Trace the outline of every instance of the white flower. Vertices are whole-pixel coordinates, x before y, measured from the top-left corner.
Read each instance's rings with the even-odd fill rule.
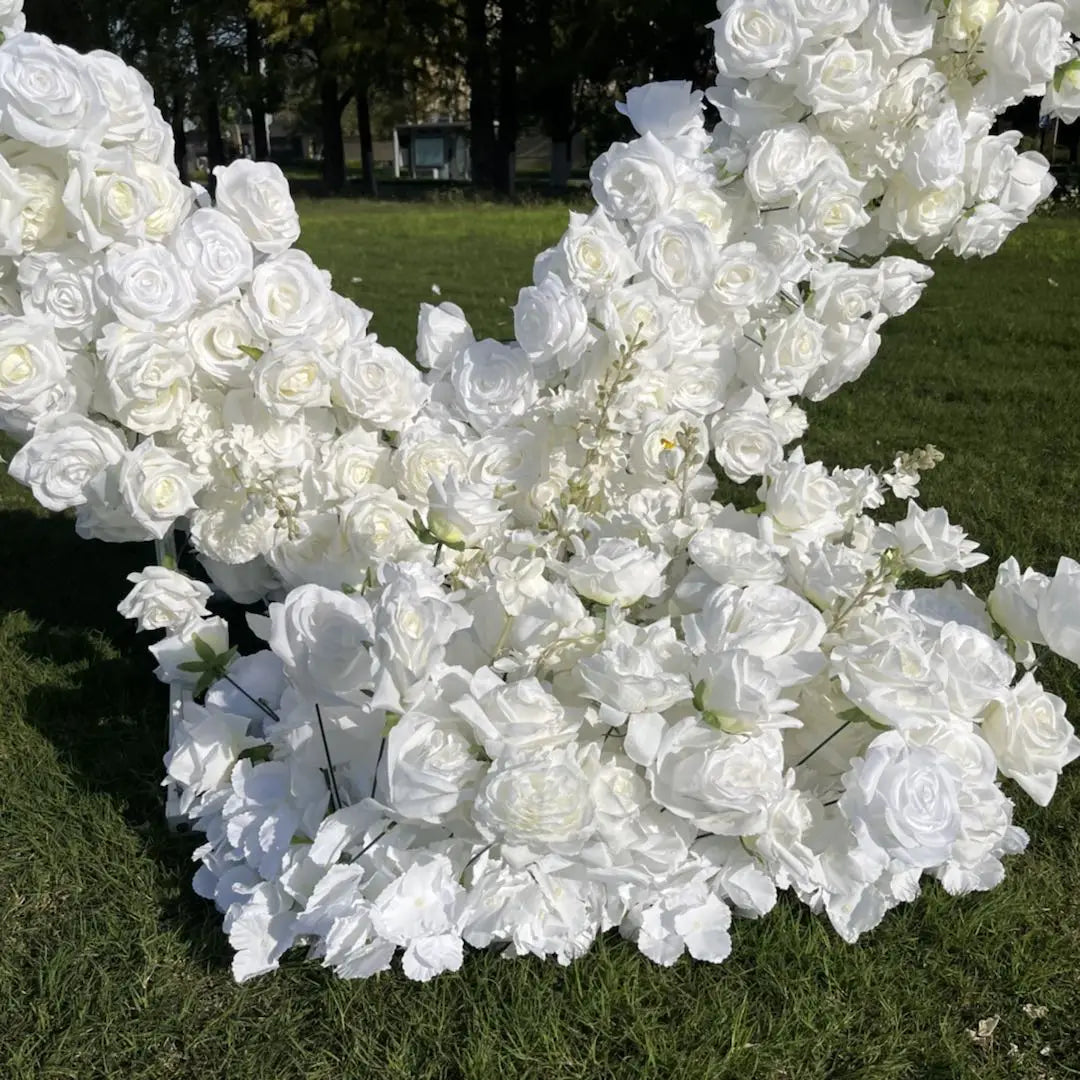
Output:
[[[790,63],[794,58],[803,36],[796,26],[791,5],[781,0],[733,0],[724,10],[721,19],[711,25],[715,32],[716,62],[721,75],[733,78],[753,78]]]
[[[590,171],[593,197],[613,220],[624,219],[636,225],[642,225],[667,212],[673,203],[678,180],[676,160],[671,150],[654,135],[647,134],[631,143],[616,143],[594,162]]]
[[[444,302],[436,306],[424,303],[420,305],[417,334],[417,362],[422,368],[440,371],[446,369],[457,354],[465,347],[475,341],[473,332],[461,308],[451,302]]]
[[[474,805],[475,824],[487,838],[500,838],[504,843],[542,850],[549,849],[570,855],[579,850],[595,829],[595,808],[590,795],[590,782],[573,746],[561,746],[507,757],[495,763],[480,786]]]
[[[488,339],[467,346],[457,355],[450,368],[450,380],[454,390],[456,403],[461,415],[478,431],[483,433],[524,414],[537,396],[536,381],[518,350]]]
[[[67,47],[55,44],[36,34],[22,33],[6,44],[0,51],[0,131],[10,138],[43,147],[62,149],[78,149],[95,146],[104,134],[109,117],[105,101],[85,59]]]
[[[24,317],[0,316],[0,428],[14,434],[23,436],[32,433],[37,422],[46,414],[67,412],[75,403],[75,390],[68,377],[68,366],[50,325],[42,316]]]
[[[1080,565],[1074,560],[1064,556],[1059,559],[1055,574],[1038,599],[1037,620],[1040,633],[1051,650],[1080,666]]]
[[[268,162],[255,162],[240,157],[229,165],[215,167],[214,175],[217,182],[215,193],[217,208],[237,224],[256,250],[266,255],[277,255],[290,248],[300,235],[300,224],[289,190],[288,182],[278,166]]]
[[[237,388],[249,385],[253,360],[252,354],[246,350],[260,348],[255,331],[238,303],[234,302],[200,311],[186,326],[186,337],[191,356],[198,371],[225,388]]]
[[[625,103],[616,102],[616,110],[628,117],[638,134],[643,136],[650,133],[661,139],[676,138],[700,126],[703,94],[699,91],[694,91],[690,82],[680,81],[652,82],[627,90]]]
[[[495,534],[509,515],[509,510],[504,509],[491,486],[483,483],[462,481],[455,472],[451,470],[443,480],[433,480],[427,495],[428,506],[427,527],[442,542],[453,545],[476,546]]]
[[[57,414],[41,421],[37,426],[33,437],[21,447],[10,463],[9,472],[15,480],[31,488],[35,498],[42,506],[55,511],[82,505],[86,500],[87,488],[105,469],[120,462],[126,453],[126,447],[114,429],[75,414]]]
[[[198,210],[183,223],[170,240],[171,249],[188,272],[200,302],[212,305],[239,298],[239,287],[250,281],[253,271],[253,254],[250,242],[236,223],[218,210],[204,208]]]
[[[361,704],[371,695],[371,662],[368,647],[374,636],[370,607],[364,599],[310,584],[291,590],[283,603],[270,604],[270,647],[283,662],[287,675],[313,702]]]
[[[763,399],[759,396],[749,398],[744,408],[732,408],[730,404],[717,418],[712,427],[712,438],[716,460],[727,476],[737,483],[743,483],[754,477],[768,474],[783,461],[783,442],[775,426],[767,414]]]
[[[255,268],[250,286],[242,297],[242,306],[253,327],[267,340],[313,332],[325,322],[331,307],[331,294],[328,275],[317,268],[305,252],[290,250],[265,260]]]
[[[581,542],[566,567],[567,580],[580,596],[606,605],[629,606],[645,596],[657,596],[663,587],[664,571],[669,559],[629,539],[610,537],[601,540],[589,551]]]
[[[122,616],[136,620],[142,630],[165,629],[170,632],[176,632],[189,622],[209,614],[205,604],[212,594],[212,589],[203,583],[163,566],[148,566],[143,571],[130,574],[127,579],[134,587],[116,609]]]
[[[860,843],[882,852],[897,868],[925,869],[946,862],[960,833],[961,815],[958,799],[963,777],[958,766],[944,753],[929,747],[909,747],[898,732],[887,732],[874,739],[866,753],[843,778],[844,790],[838,803]]]
[[[713,283],[715,271],[715,247],[712,236],[706,227],[696,220],[680,220],[676,218],[659,218],[646,225],[639,237],[636,252],[638,262],[644,271],[652,277],[663,291],[681,300],[693,300],[702,296]]]
[[[856,49],[846,37],[837,37],[822,51],[815,53],[803,53],[799,56],[796,89],[799,98],[819,114],[856,106],[867,100],[879,87],[879,70],[869,49]]]
[[[252,370],[253,389],[261,402],[276,416],[293,417],[302,409],[330,405],[330,389],[323,352],[318,342],[308,337],[291,337],[280,340],[262,355]]]
[[[660,741],[655,760],[646,770],[652,797],[676,815],[688,819],[705,831],[724,835],[747,836],[763,831],[771,805],[780,798],[783,790],[781,745],[779,733],[767,732],[757,735],[727,735],[703,724],[694,717],[688,717],[667,728]]]
[[[570,225],[559,244],[558,252],[564,264],[570,281],[579,288],[593,294],[599,294],[626,281],[637,269],[632,255],[620,233],[608,217],[599,209],[588,217],[572,212]]]
[[[147,535],[160,539],[172,528],[176,519],[188,513],[195,505],[194,497],[200,486],[195,479],[189,466],[149,439],[128,453],[120,464],[117,478],[118,488],[128,512],[145,530]]]
[[[521,288],[514,310],[514,329],[518,342],[529,358],[534,361],[555,357],[566,367],[576,358],[575,352],[588,340],[588,316],[580,297],[568,289],[557,276],[550,274],[537,285]]]
[[[156,677],[163,682],[193,689],[199,681],[199,675],[182,669],[180,665],[193,663],[202,660],[193,640],[197,637],[203,644],[219,655],[226,653],[229,647],[228,626],[222,618],[215,616],[187,622],[178,632],[168,634],[165,638],[148,648],[159,664],[155,672]]]
[[[162,326],[181,322],[190,315],[195,306],[196,300],[191,280],[174,255],[160,244],[143,243],[136,245],[115,244],[108,249],[100,289],[116,316],[123,324],[133,330],[151,332]]]
[[[20,260],[18,278],[24,312],[38,314],[52,326],[59,344],[72,349],[84,346],[95,336],[106,315],[98,300],[97,283],[100,272],[100,264],[75,255],[53,252],[27,254]]]
[[[949,523],[948,516],[944,508],[936,508],[926,511],[909,500],[905,519],[892,525],[880,526],[878,531],[881,547],[896,547],[906,565],[932,576],[943,574],[951,570],[962,571],[985,562],[989,556],[976,552],[977,544],[967,539],[962,529]]]
[[[695,565],[700,567],[715,583],[741,585],[779,582],[784,577],[785,569],[781,558],[769,545],[749,534],[722,527],[708,527],[697,532],[689,542],[688,553]]]
[[[1045,691],[1031,674],[1026,674],[1015,687],[990,706],[980,729],[993,750],[1002,773],[1016,781],[1041,806],[1048,805],[1056,788],[1058,776],[1065,766],[1080,756],[1080,741],[1065,716],[1065,703],[1058,697]]]
[[[397,350],[374,342],[363,341],[348,343],[339,355],[332,376],[332,400],[343,407],[348,413],[381,428],[397,431],[404,429],[425,403],[429,394],[419,374]]]
[[[1014,641],[1022,643],[1046,644],[1039,626],[1038,615],[1041,600],[1051,582],[1048,577],[1029,568],[1021,574],[1016,558],[1011,557],[999,566],[995,585],[987,600],[987,607],[992,617],[1008,634]]]
[[[1040,153],[1029,151],[1016,156],[997,200],[1002,210],[1024,218],[1052,192],[1056,182],[1049,172],[1049,163]]]

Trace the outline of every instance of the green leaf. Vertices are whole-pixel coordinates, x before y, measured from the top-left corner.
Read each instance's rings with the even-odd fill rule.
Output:
[[[260,360],[264,354],[264,350],[254,346],[244,345],[239,345],[238,348],[253,360],[256,361]]]
[[[272,758],[273,749],[271,744],[267,743],[247,748],[238,755],[239,760],[249,760],[256,764],[268,761]]]
[[[391,711],[386,714],[387,718],[382,731],[382,737],[385,739],[401,719],[401,715]]]
[[[195,651],[202,661],[208,664],[214,664],[217,660],[217,654],[211,645],[200,638],[198,634],[193,634],[192,641]]]
[[[182,662],[177,665],[178,670],[191,673],[199,673],[207,671],[207,665],[202,661],[197,660],[193,661],[186,661]]]

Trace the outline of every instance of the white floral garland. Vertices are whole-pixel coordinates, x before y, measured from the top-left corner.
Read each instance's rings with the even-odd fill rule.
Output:
[[[415,364],[367,333],[370,314],[331,291],[329,277],[294,247],[300,222],[277,168],[241,160],[217,172],[216,204],[177,181],[170,134],[143,79],[112,55],[80,55],[23,30],[19,4],[7,0],[0,20],[0,425],[24,442],[9,468],[50,509],[76,508],[79,534],[111,540],[162,538],[182,526],[214,589],[167,563],[138,573],[120,611],[166,636],[153,647],[161,679],[188,693],[165,765],[183,812],[206,837],[194,886],[223,911],[238,980],[271,970],[295,943],[347,978],[374,974],[401,952],[404,973],[420,980],[461,966],[465,943],[570,960],[615,926],[658,963],[727,956],[731,913],[762,916],[788,888],[853,941],[933,875],[953,894],[997,885],[1004,856],[1027,844],[997,779],[1009,776],[1042,806],[1080,747],[1059,700],[1033,677],[1036,644],[1080,663],[1080,564],[1063,557],[1052,579],[1006,561],[987,605],[961,585],[901,589],[903,575],[958,573],[986,559],[942,511],[909,503],[902,521],[876,523],[887,490],[913,501],[934,448],[898,456],[891,471],[829,469],[785,448],[806,430],[797,397],[820,400],[861,373],[877,351],[882,323],[916,303],[930,269],[884,252],[892,240],[966,256],[990,254],[1052,189],[1045,158],[1016,150],[1017,133],[989,134],[996,112],[1032,93],[1065,120],[1080,114],[1080,5],[989,0],[732,0],[715,24],[719,79],[706,95],[723,122],[706,130],[702,95],[683,82],[640,86],[620,106],[639,136],[611,147],[592,167],[595,212],[572,219],[515,304],[515,344],[478,340],[455,305],[422,306]],[[223,619],[208,613],[213,590],[269,611],[249,619],[269,648],[236,657]],[[740,508],[713,499],[721,478],[758,485]]]

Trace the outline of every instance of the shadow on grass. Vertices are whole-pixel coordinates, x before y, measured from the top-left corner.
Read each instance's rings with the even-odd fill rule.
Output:
[[[151,676],[153,660],[147,650],[152,635],[138,633],[115,610],[127,589],[126,575],[154,561],[151,545],[88,543],[76,535],[69,518],[43,517],[27,511],[0,511],[0,552],[8,569],[0,578],[0,618],[15,611],[26,614],[14,638],[30,669],[24,710],[26,721],[52,744],[73,779],[87,790],[106,795],[139,841],[143,851],[177,887],[164,890],[162,919],[180,929],[195,961],[211,968],[227,967],[230,958],[214,908],[191,891],[192,852],[201,836],[176,834],[165,825],[162,757],[167,748],[167,693]]]

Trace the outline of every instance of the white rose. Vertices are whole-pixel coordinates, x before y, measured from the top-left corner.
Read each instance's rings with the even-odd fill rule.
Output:
[[[426,403],[429,392],[417,370],[397,350],[379,343],[367,340],[347,344],[339,355],[336,369],[332,378],[332,402],[342,406],[349,414],[386,430],[402,431]]]
[[[253,271],[253,252],[250,242],[237,225],[227,216],[213,209],[204,208],[198,210],[185,221],[170,241],[172,249],[188,272],[200,301],[206,304],[215,304],[239,298],[239,287],[250,281]]]
[[[469,455],[467,442],[454,426],[431,418],[417,418],[402,434],[391,460],[395,486],[404,497],[422,504],[432,480],[444,478],[452,468],[462,474],[468,473]]]
[[[314,702],[361,705],[369,698],[372,682],[369,646],[374,636],[371,609],[362,596],[350,596],[312,583],[290,590],[283,603],[274,603],[269,606],[271,625],[269,645],[284,664],[286,673],[300,691]]]
[[[916,131],[909,143],[901,167],[908,180],[918,189],[943,187],[955,181],[966,169],[966,140],[955,103],[949,102],[927,126]]]
[[[766,475],[783,461],[783,443],[765,408],[764,401],[751,395],[746,403],[732,402],[717,416],[712,428],[712,440],[716,460],[726,475],[736,483],[742,483],[754,477]]]
[[[80,415],[59,414],[43,419],[38,425],[32,438],[22,446],[10,463],[9,472],[18,482],[30,487],[36,500],[47,509],[56,511],[80,505],[86,501],[86,490],[93,480],[109,466],[118,464],[125,456],[127,448],[114,430]]]
[[[434,717],[419,710],[406,712],[388,734],[385,752],[389,803],[397,813],[408,819],[438,824],[471,796],[477,783],[484,774],[484,765],[474,757],[471,734],[463,723],[452,718]]]
[[[120,240],[134,241],[145,237],[145,220],[152,209],[151,190],[136,175],[134,159],[130,151],[118,148],[72,155],[73,165],[63,195],[63,201],[76,236],[93,252],[99,251]]]
[[[690,412],[675,412],[655,419],[630,441],[630,468],[633,473],[653,480],[660,484],[675,478],[684,467],[689,467],[693,473],[704,462],[708,447],[708,436],[704,423]]]
[[[561,366],[568,367],[577,359],[576,353],[588,339],[588,315],[579,296],[567,289],[564,283],[554,275],[549,275],[538,285],[525,287],[520,290],[514,310],[514,329],[517,342],[533,362],[554,357],[560,358]]]
[[[931,651],[954,716],[976,719],[992,700],[1004,694],[1015,677],[1015,665],[1003,646],[988,635],[972,627],[949,622],[942,628],[939,640]]]
[[[100,374],[99,391],[102,409],[127,427],[142,434],[173,430],[180,422],[191,401],[191,377],[194,365],[181,337],[133,331],[117,323],[108,326],[98,344],[99,352],[104,361]]]
[[[931,269],[913,260],[895,256],[887,256],[876,265],[880,276],[880,285],[879,296],[881,309],[891,316],[901,315],[910,310],[918,300],[925,288],[925,284],[934,273]]]
[[[807,315],[802,308],[767,326],[764,342],[760,348],[750,341],[740,348],[740,372],[745,380],[767,397],[787,396],[800,394],[809,378],[825,361],[823,344],[825,328],[821,323]]]
[[[196,636],[219,655],[229,650],[228,626],[221,617],[214,616],[186,623],[176,634],[168,634],[165,638],[149,647],[159,665],[154,674],[162,682],[194,689],[200,675],[182,670],[181,665],[201,660],[193,640]]]
[[[695,717],[688,717],[666,728],[660,741],[655,760],[646,770],[652,798],[677,816],[688,819],[707,832],[735,836],[755,835],[764,829],[770,809],[784,794],[782,774],[782,748],[779,734],[774,730],[751,736],[730,736],[704,725]]]
[[[120,464],[117,476],[118,490],[131,517],[143,527],[147,535],[160,539],[172,528],[176,519],[185,515],[196,506],[194,497],[200,486],[188,465],[157,445],[151,440],[147,440],[128,453]]]
[[[1059,559],[1055,574],[1039,599],[1037,616],[1039,629],[1046,643],[1052,651],[1080,666],[1080,565],[1074,560],[1064,556]]]
[[[728,528],[710,527],[699,530],[689,542],[688,551],[691,560],[718,584],[748,585],[778,583],[785,576],[785,567],[780,557],[769,545],[753,536]]]
[[[24,436],[32,432],[36,423],[47,413],[67,412],[75,403],[75,389],[68,375],[68,364],[49,323],[38,315],[24,317],[0,316],[0,428],[16,436]]]
[[[784,464],[774,469],[766,485],[759,489],[759,495],[765,502],[766,512],[773,523],[778,540],[784,536],[797,536],[805,542],[815,539],[823,539],[843,530],[843,522],[838,512],[844,496],[835,481],[831,479],[820,461],[806,466],[800,448],[794,452]]]
[[[664,81],[634,87],[627,91],[625,103],[616,102],[616,110],[626,116],[640,135],[652,134],[661,139],[675,138],[701,126],[702,92],[693,90],[690,81]]]
[[[318,343],[309,337],[293,337],[280,340],[262,355],[252,370],[252,381],[255,394],[271,413],[280,417],[291,417],[306,408],[330,405],[330,389],[324,356]]]
[[[600,295],[626,281],[638,269],[633,257],[618,229],[602,210],[598,209],[587,218],[583,214],[571,213],[569,226],[559,243],[557,252],[565,267],[568,280],[579,288],[594,295]]]
[[[846,37],[838,37],[821,52],[801,54],[798,59],[798,72],[796,82],[796,95],[817,114],[846,109],[867,101],[880,87],[880,70],[875,63],[873,53],[868,49],[856,49]]]
[[[977,100],[999,108],[1018,102],[1023,96],[1040,94],[1050,79],[1059,60],[1062,40],[1062,7],[1059,3],[1037,2],[1023,7],[1010,3],[1003,4],[998,13],[983,26],[979,35],[979,64],[988,74],[977,87]]]
[[[617,604],[623,607],[629,606],[645,596],[654,597],[659,595],[664,585],[664,571],[670,559],[665,555],[661,555],[629,539],[618,537],[602,538],[590,552],[579,542],[576,552],[567,565],[566,573],[569,583],[581,597],[606,605]]]
[[[536,399],[538,390],[535,379],[521,351],[489,339],[467,346],[455,359],[450,368],[450,378],[459,411],[475,430],[483,433],[523,415]]]
[[[816,164],[821,152],[816,145],[824,140],[815,140],[804,124],[786,124],[764,132],[752,141],[748,154],[744,179],[747,187],[760,206],[770,206],[787,203],[801,195],[806,181]]]
[[[456,473],[452,471],[443,478],[433,480],[427,494],[428,509],[427,524],[430,531],[442,542],[453,545],[479,546],[482,542],[496,534],[509,515],[509,511],[502,508],[500,499],[495,496],[493,486],[480,482],[462,481]]]
[[[57,339],[64,347],[75,349],[85,346],[96,335],[106,315],[96,293],[101,264],[85,260],[76,254],[47,252],[26,255],[20,260],[18,278],[24,312],[36,313],[49,322],[55,330]]]
[[[720,75],[730,78],[753,78],[790,64],[805,35],[796,27],[793,6],[783,0],[734,0],[724,10],[720,19],[710,25],[715,33],[716,62]]]
[[[1015,642],[1024,643],[1045,644],[1045,640],[1039,627],[1038,614],[1040,603],[1050,584],[1048,577],[1029,568],[1021,574],[1016,558],[1011,557],[999,566],[995,584],[987,599],[987,607],[992,618]]]
[[[0,31],[6,41],[25,30],[26,19],[23,10],[23,0],[1,0],[0,5]]]
[[[868,223],[870,218],[863,205],[863,184],[845,172],[841,173],[830,166],[824,166],[808,179],[806,188],[798,203],[796,217],[798,232],[806,237],[823,252],[835,252],[849,235]]]
[[[1043,689],[1031,674],[1026,674],[1012,690],[989,708],[980,729],[993,750],[1002,773],[1018,782],[1027,794],[1041,806],[1048,805],[1055,791],[1059,774],[1066,765],[1080,757],[1080,743],[1066,717],[1065,701]]]
[[[654,279],[662,290],[680,300],[695,300],[702,296],[714,282],[716,248],[711,233],[699,221],[671,219],[650,220],[641,232],[636,250],[637,260],[644,272]]]
[[[1021,131],[1010,131],[997,135],[989,135],[967,142],[964,174],[968,203],[988,202],[996,200],[1002,191],[1018,156],[1015,148],[1021,137]]]
[[[324,446],[320,468],[323,479],[319,485],[328,499],[348,498],[357,494],[365,485],[385,481],[390,454],[389,446],[381,442],[379,435],[358,426]]]
[[[946,510],[940,507],[925,511],[909,499],[905,520],[889,525],[879,526],[877,541],[881,546],[897,548],[907,566],[933,576],[941,575],[949,571],[962,571],[985,562],[989,556],[977,552],[978,543],[968,540],[961,527],[950,524]]]
[[[19,35],[0,49],[0,132],[12,138],[42,147],[68,149],[92,147],[100,142],[108,121],[108,111],[99,87],[91,74],[86,59],[65,46],[56,45],[40,35],[24,33]]]
[[[238,224],[255,249],[267,255],[277,255],[289,248],[300,236],[300,223],[289,189],[288,181],[278,166],[267,162],[254,162],[247,159],[237,159],[229,165],[216,167],[214,173],[217,183],[215,194],[217,208]]]
[[[265,348],[265,341],[257,336],[238,302],[233,302],[199,312],[186,326],[186,340],[196,368],[214,382],[225,388],[239,388],[250,385],[253,355],[244,349]]]
[[[590,781],[576,755],[576,747],[549,748],[501,760],[488,773],[478,791],[473,810],[477,827],[490,839],[499,838],[505,843],[535,849],[549,849],[561,854],[576,854],[595,830],[595,810],[590,791]]]
[[[209,586],[163,566],[148,566],[143,571],[131,573],[126,579],[135,586],[119,605],[117,610],[124,617],[136,620],[141,630],[164,629],[171,633],[179,632],[186,624],[209,614],[206,605],[213,591]]]
[[[137,245],[114,244],[106,252],[104,272],[100,280],[100,291],[121,323],[135,331],[153,331],[164,325],[174,324],[185,320],[195,308],[196,299],[189,275],[170,251],[159,244],[142,243]]]
[[[795,19],[799,28],[809,32],[813,41],[827,40],[852,33],[860,27],[869,13],[869,0],[794,0],[793,5]]]
[[[948,249],[962,258],[989,256],[998,250],[1010,234],[1023,221],[1019,215],[1003,210],[997,204],[985,203],[973,208],[969,213],[965,213],[956,224],[949,238]]]
[[[355,494],[339,508],[341,526],[350,550],[367,566],[374,566],[387,559],[420,561],[430,558],[430,549],[420,542],[410,527],[413,511],[409,505],[400,500],[392,489],[383,488],[376,484],[367,483],[358,487]]]
[[[64,241],[66,223],[63,202],[63,194],[68,173],[66,162],[58,151],[43,150],[35,146],[30,146],[10,156],[10,164],[15,167],[18,187],[29,197],[21,211],[21,250],[27,251],[56,246]],[[15,196],[21,200],[22,196],[15,192]]]
[[[714,284],[708,295],[709,300],[724,309],[738,309],[751,307],[774,295],[779,285],[779,277],[770,260],[766,259],[753,242],[741,241],[727,246],[719,252],[716,262]]]
[[[475,336],[462,310],[458,305],[448,302],[444,302],[436,306],[424,303],[420,305],[417,334],[417,363],[423,368],[438,371],[445,370],[460,351],[475,341]]]
[[[1059,65],[1043,99],[1041,110],[1042,114],[1061,119],[1064,124],[1073,123],[1080,115],[1080,65],[1075,57]]]
[[[4,157],[0,157],[0,256],[16,256],[21,254],[24,248],[23,229],[23,219],[30,202],[30,192],[20,181],[20,176]]]
[[[578,665],[577,672],[590,698],[622,714],[658,712],[690,699],[689,658],[668,619],[645,626],[637,626],[626,621],[610,622],[606,626],[603,648],[598,652],[585,658]]]
[[[590,170],[593,197],[612,219],[622,219],[639,226],[666,213],[672,206],[678,181],[676,160],[672,151],[654,135],[649,134],[631,143],[615,143],[595,160]]]
[[[327,272],[318,269],[307,254],[298,250],[290,250],[265,260],[255,268],[250,286],[241,301],[243,309],[255,329],[267,339],[313,333],[326,324],[332,305],[332,295]]]
[[[1012,163],[1009,174],[997,201],[1003,210],[1025,217],[1052,192],[1056,182],[1049,172],[1049,164],[1046,158],[1033,150],[1019,155]]]
[[[175,173],[171,159],[167,166],[135,158],[135,173],[149,192],[150,210],[145,219],[143,229],[147,239],[162,242],[169,238],[191,210],[194,198],[191,189],[181,183]]]
[[[886,231],[915,245],[923,255],[932,255],[941,245],[963,210],[965,198],[964,184],[958,180],[939,188],[917,188],[904,176],[898,175],[889,183],[880,210],[881,225]]]
[[[926,869],[945,862],[960,834],[961,820],[959,794],[963,779],[960,769],[950,757],[931,747],[909,747],[899,732],[887,732],[874,739],[863,758],[857,759],[843,778],[844,790],[838,803],[862,844],[883,852],[899,868]]]
[[[83,58],[90,76],[98,86],[108,111],[107,129],[102,136],[102,144],[108,148],[136,143],[151,124],[150,110],[153,104],[153,90],[145,78],[135,69],[127,64],[118,56],[103,50],[93,50]]]

